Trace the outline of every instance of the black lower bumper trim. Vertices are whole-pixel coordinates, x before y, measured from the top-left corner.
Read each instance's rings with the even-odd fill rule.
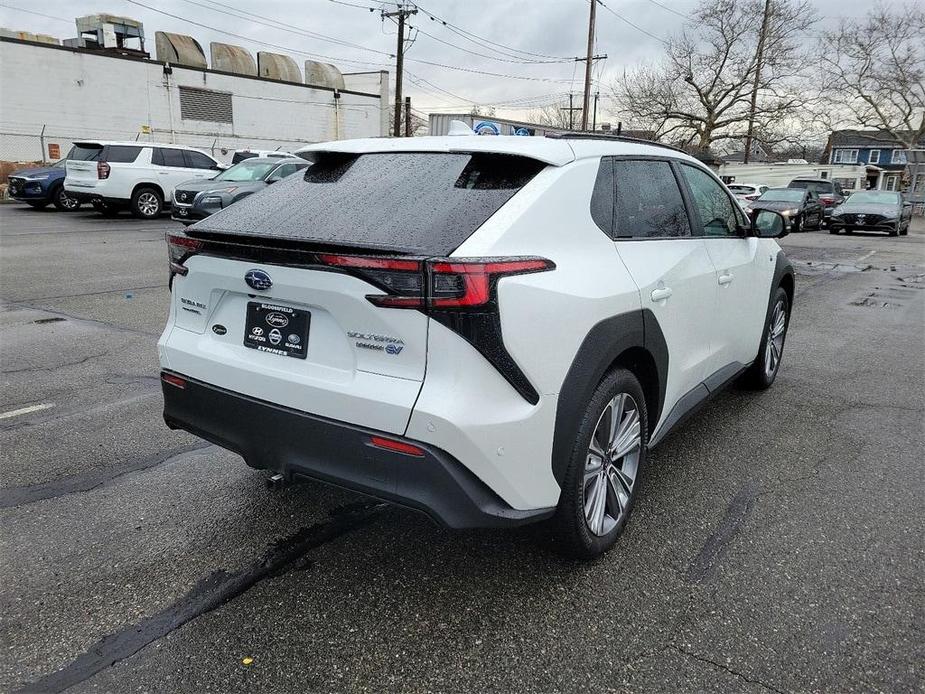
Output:
[[[269,403],[175,374],[186,380],[185,389],[162,381],[164,397],[164,419],[169,427],[183,429],[241,455],[251,467],[275,471],[289,478],[307,477],[369,495],[423,512],[448,528],[463,528],[516,526],[548,518],[556,509],[548,508],[524,511],[511,508],[470,471],[445,451],[417,441],[408,441],[424,451],[424,457],[413,456],[374,447],[369,443],[372,435],[400,440],[394,435],[320,417]]]

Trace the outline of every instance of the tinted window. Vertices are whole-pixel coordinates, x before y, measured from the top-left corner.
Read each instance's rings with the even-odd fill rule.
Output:
[[[108,145],[102,157],[106,161],[112,163],[131,163],[135,161],[143,147],[137,146]]]
[[[151,160],[153,164],[172,167],[181,167],[186,168],[186,162],[182,150],[167,148],[156,148]]]
[[[256,157],[258,156],[257,153],[251,152],[234,152],[232,159],[232,164],[236,164],[246,159]]]
[[[737,214],[733,203],[729,196],[720,183],[702,169],[682,164],[681,169],[691,191],[695,207],[698,212],[702,226],[701,234],[708,236],[722,236],[737,235],[737,229],[742,220]],[[766,197],[769,193],[765,193],[762,198]]]
[[[614,192],[613,175],[613,160],[609,157],[602,157],[591,200],[591,215],[596,224],[609,236],[613,235]]]
[[[615,238],[676,237],[690,235],[690,227],[682,196],[670,164],[664,161],[649,161],[615,160],[614,165],[615,195],[614,218]]]
[[[103,149],[102,145],[82,143],[75,144],[68,156],[69,159],[81,161],[98,161]]]
[[[814,191],[818,193],[826,193],[831,194],[833,191],[833,185],[831,182],[823,181],[808,181],[794,180],[789,183],[787,187],[806,189]]]
[[[192,168],[209,169],[213,169],[216,165],[212,159],[205,155],[199,152],[187,150],[185,153],[187,160],[187,166]]]
[[[302,240],[330,244],[444,255],[455,249],[545,166],[540,162],[523,157],[491,154],[396,152],[363,154],[316,153],[317,160],[303,175],[292,176],[198,224],[195,231]]]

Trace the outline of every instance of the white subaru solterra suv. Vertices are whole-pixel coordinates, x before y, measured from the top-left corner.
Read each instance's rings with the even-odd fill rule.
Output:
[[[716,391],[737,378],[755,388],[770,387],[778,373],[794,294],[794,272],[774,238],[784,234],[783,219],[769,210],[749,219],[715,175],[693,158],[673,148],[624,138],[451,136],[344,141],[309,146],[298,153],[313,163],[306,170],[168,237],[173,301],[159,346],[166,422],[240,454],[250,466],[294,478],[318,479],[423,511],[449,527],[509,526],[548,519],[564,551],[593,558],[615,543],[637,499],[648,450]]]

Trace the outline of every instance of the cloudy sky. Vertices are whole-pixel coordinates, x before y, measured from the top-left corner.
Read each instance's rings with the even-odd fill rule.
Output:
[[[418,111],[467,112],[473,103],[496,108],[497,114],[523,118],[534,106],[566,101],[568,92],[581,93],[584,67],[572,59],[586,52],[589,0],[425,0],[410,21],[415,39],[406,56],[406,90]],[[380,9],[396,9],[396,4],[363,0],[99,0],[0,0],[0,26],[63,38],[75,36],[74,16],[106,12],[131,17],[144,22],[149,52],[154,53],[154,32],[160,30],[193,35],[207,51],[211,41],[239,44],[253,51],[266,50],[291,54],[299,63],[312,58],[334,63],[345,72],[393,68],[397,28],[393,22],[381,18]],[[595,77],[603,97],[614,77],[638,63],[658,58],[662,47],[659,39],[680,31],[697,0],[606,0],[598,8],[597,52],[609,58],[595,64]],[[871,2],[856,0],[813,0],[823,24],[863,14]],[[601,120],[606,119],[607,102],[601,102]],[[900,5],[900,0],[887,0],[886,5]]]

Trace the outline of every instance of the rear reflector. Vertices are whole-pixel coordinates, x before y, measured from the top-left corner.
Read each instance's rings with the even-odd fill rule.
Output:
[[[169,384],[181,389],[185,389],[187,382],[184,378],[166,372],[162,372],[161,377],[162,381]]]
[[[370,444],[375,447],[382,449],[418,457],[424,457],[425,451],[417,446],[405,442],[389,439],[382,437],[374,436],[370,438]]]

